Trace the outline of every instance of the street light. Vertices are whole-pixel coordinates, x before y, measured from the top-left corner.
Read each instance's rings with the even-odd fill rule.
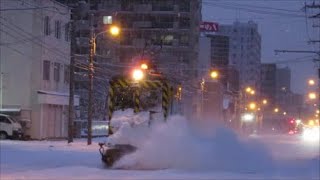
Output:
[[[112,25],[109,30],[110,34],[113,36],[118,36],[119,35],[121,30],[120,29],[118,26],[114,25]]]
[[[308,85],[312,86],[315,85],[315,81],[313,79],[309,79],[308,81]]]
[[[251,87],[247,87],[246,90],[247,93],[250,93],[252,91]]]
[[[253,102],[252,101],[249,105],[249,109],[254,110],[256,109],[256,104]]]
[[[252,95],[256,94],[255,93],[255,91],[253,90],[249,93]]]
[[[312,100],[316,99],[317,96],[315,92],[310,92],[308,95],[309,99]]]
[[[275,113],[279,112],[279,110],[280,109],[276,108],[274,110]]]
[[[211,78],[216,79],[220,76],[219,75],[218,71],[214,70],[213,71],[212,70],[210,74]]]
[[[265,105],[269,102],[265,99],[263,99],[262,103]]]
[[[115,37],[120,35],[120,29],[118,26],[112,25],[110,28],[104,31],[95,34],[93,26],[91,26],[90,48],[89,64],[88,73],[89,80],[88,97],[88,119],[87,132],[88,136],[87,143],[89,145],[91,145],[92,141],[92,116],[93,96],[93,83],[94,63],[94,57],[96,54],[96,40],[99,35],[104,34],[108,31],[110,35]],[[91,16],[92,16],[93,19],[93,13]],[[110,123],[109,126],[110,128]]]

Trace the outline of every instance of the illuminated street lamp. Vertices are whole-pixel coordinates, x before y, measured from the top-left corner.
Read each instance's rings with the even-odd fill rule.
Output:
[[[118,36],[119,35],[121,30],[120,29],[118,26],[114,25],[112,25],[109,30],[110,34],[113,36]]]
[[[210,72],[210,74],[211,78],[216,79],[220,76],[219,75],[218,71],[214,70]]]
[[[284,112],[283,111],[283,115],[286,115],[288,113]]]
[[[265,99],[263,99],[262,103],[265,105],[269,102]]]
[[[309,79],[308,81],[308,85],[312,86],[315,85],[315,81],[313,79]]]
[[[249,109],[251,110],[255,110],[256,108],[256,104],[253,102],[252,101],[249,105]]]
[[[250,93],[252,91],[251,87],[247,87],[246,90],[247,93]]]
[[[310,92],[308,95],[309,99],[311,100],[315,100],[317,96],[315,92]]]
[[[88,90],[88,112],[87,110],[88,116],[88,122],[87,129],[88,135],[87,144],[90,145],[91,145],[92,141],[92,129],[93,109],[93,92],[94,64],[94,58],[96,54],[96,40],[99,35],[104,34],[108,31],[110,35],[115,37],[120,35],[120,29],[118,26],[112,25],[110,28],[104,31],[103,31],[96,34],[95,35],[94,28],[91,28],[91,35],[89,43],[90,45],[90,53],[89,57],[88,74],[89,79]],[[73,65],[71,64],[70,64],[71,66]]]
[[[255,91],[253,90],[249,93],[252,95],[256,94],[255,93]]]
[[[279,110],[280,109],[276,108],[274,110],[275,113],[279,112]]]

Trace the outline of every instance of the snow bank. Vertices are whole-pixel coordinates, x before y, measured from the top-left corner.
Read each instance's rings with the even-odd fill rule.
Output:
[[[261,172],[267,169],[272,169],[272,156],[262,144],[254,141],[244,142],[237,138],[237,136],[232,132],[226,129],[217,129],[211,137],[204,137],[194,133],[194,132],[188,125],[186,119],[180,116],[169,117],[168,123],[159,124],[151,128],[143,140],[136,144],[140,144],[138,151],[123,158],[115,164],[115,168],[161,169],[165,168],[184,169],[198,169],[202,170],[206,169],[224,171],[249,172]],[[135,137],[143,131],[126,131],[126,136],[130,138]],[[121,137],[126,137],[123,133]]]

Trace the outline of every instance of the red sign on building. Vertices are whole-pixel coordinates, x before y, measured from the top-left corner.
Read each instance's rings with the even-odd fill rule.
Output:
[[[217,32],[219,30],[219,26],[218,23],[212,22],[201,22],[200,27],[200,31],[215,32]]]

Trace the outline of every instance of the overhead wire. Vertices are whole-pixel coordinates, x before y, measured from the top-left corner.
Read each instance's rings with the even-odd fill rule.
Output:
[[[58,45],[57,47],[52,47],[48,46],[45,42],[41,40],[42,41],[37,41],[37,37],[28,32],[27,32],[23,29],[17,26],[12,23],[9,23],[12,25],[3,24],[5,23],[0,22],[4,27],[8,28],[8,29],[13,31],[19,35],[25,38],[29,38],[31,37],[35,38],[30,41],[37,45],[41,47],[43,47],[48,50],[55,54],[60,56],[64,58],[69,56],[70,58],[70,54],[68,54],[57,49]],[[0,17],[0,19],[5,19],[1,17]]]
[[[210,2],[204,2],[202,3],[208,6],[214,7],[218,7],[226,9],[235,9],[240,11],[244,11],[259,14],[272,15],[276,16],[280,16],[292,18],[304,18],[304,16],[300,14],[294,13],[277,12],[264,10],[255,9],[251,9],[246,7],[236,6],[229,3],[225,3],[216,2],[218,3]]]
[[[284,9],[280,8],[269,7],[265,6],[260,6],[249,4],[236,3],[232,2],[232,3],[230,2],[225,4],[231,4],[236,6],[240,6],[241,8],[241,6],[251,8],[261,9],[265,9],[277,11],[281,11],[295,13],[301,12],[297,10]],[[213,1],[209,0],[204,0],[204,2],[209,2],[209,3]],[[225,0],[224,3],[226,2]],[[221,2],[220,0],[219,2]],[[237,2],[239,2],[238,0]]]

